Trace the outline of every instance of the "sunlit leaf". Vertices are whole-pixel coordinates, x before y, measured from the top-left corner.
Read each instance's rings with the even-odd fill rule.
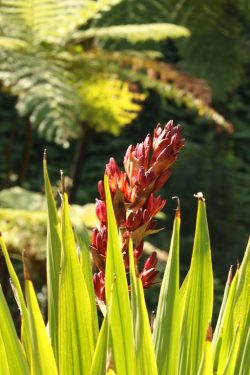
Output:
[[[180,224],[180,211],[178,207],[176,212],[172,236],[168,258],[161,287],[158,305],[153,336],[154,344],[156,355],[159,375],[167,374],[165,373],[170,370],[173,374],[176,373],[178,366],[178,340],[180,328],[179,313],[179,246]]]
[[[143,375],[147,373],[154,375],[158,374],[155,354],[152,341],[152,337],[148,314],[144,296],[144,293],[141,279],[136,273],[134,261],[133,248],[133,244],[130,238],[129,249],[130,279],[131,285],[131,303],[133,319],[134,340],[135,350],[136,371],[136,375]]]
[[[46,259],[47,263],[47,277],[48,299],[48,314],[49,328],[52,345],[55,356],[57,362],[58,360],[58,306],[59,280],[61,256],[61,237],[56,206],[48,174],[47,167],[47,162],[45,157],[43,163],[44,173],[44,177],[46,197],[48,214],[47,227],[47,255]]]
[[[92,311],[87,287],[83,275],[80,263],[77,254],[74,236],[69,217],[68,196],[63,192],[62,215],[62,256],[60,280],[59,291],[59,366],[61,375],[66,375],[70,373],[83,374],[89,374],[93,357],[95,344],[92,320]]]
[[[187,375],[196,374],[199,368],[202,357],[202,352],[208,327],[211,320],[213,301],[213,280],[210,245],[209,235],[206,214],[205,202],[200,192],[198,195],[198,208],[195,234],[191,264],[187,281],[185,301],[181,325],[180,345],[179,372],[180,375]]]
[[[104,178],[108,220],[108,238],[106,264],[106,278],[105,282],[106,296],[106,300],[108,307],[110,302],[112,286],[115,278],[115,282],[116,286],[112,293],[112,308],[110,312],[110,318],[111,338],[113,359],[116,371],[118,375],[135,374],[135,363],[133,343],[133,339],[132,322],[128,290],[125,269],[120,246],[116,221],[113,209],[107,175]]]
[[[58,373],[54,356],[50,341],[48,335],[38,303],[34,289],[31,281],[27,280],[25,283],[25,290],[26,294],[28,311],[30,332],[31,334],[31,347],[32,353],[31,370],[31,374],[38,375],[47,375],[49,374],[54,375],[58,374]]]
[[[5,375],[10,374],[29,374],[28,365],[24,354],[23,349],[17,335],[7,303],[4,296],[1,285],[0,286],[0,315],[2,324],[0,324],[0,373]]]

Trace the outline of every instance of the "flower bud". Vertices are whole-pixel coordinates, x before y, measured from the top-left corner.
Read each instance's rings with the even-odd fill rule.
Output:
[[[157,263],[157,253],[154,251],[147,259],[144,265],[143,270],[148,270],[152,268],[156,268],[155,267]]]
[[[107,214],[106,205],[105,201],[104,201],[97,199],[96,200],[96,213],[97,217],[102,223],[106,223],[107,221]]]
[[[96,297],[102,301],[105,301],[105,276],[103,271],[101,271],[99,272],[94,274],[93,277],[93,282],[96,296],[98,296]]]
[[[105,200],[105,195],[104,184],[102,180],[99,180],[98,183],[98,191],[100,196],[102,200]]]

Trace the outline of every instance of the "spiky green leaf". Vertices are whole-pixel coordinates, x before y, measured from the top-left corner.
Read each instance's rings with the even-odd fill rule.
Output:
[[[143,375],[149,373],[152,375],[156,375],[158,374],[155,354],[152,341],[152,337],[147,309],[145,301],[143,288],[142,283],[140,277],[136,274],[133,251],[133,246],[132,239],[130,239],[129,246],[129,256],[130,272],[131,294],[131,303],[133,319],[134,340],[135,350],[136,372],[137,375]]]
[[[50,374],[53,375],[57,375],[58,373],[54,356],[53,351],[49,338],[38,303],[32,282],[28,279],[25,283],[25,288],[27,303],[29,320],[30,336],[30,340],[32,356],[31,365],[31,375],[46,375]]]
[[[192,258],[186,288],[185,302],[181,324],[180,345],[179,374],[184,375],[195,375],[199,369],[202,357],[202,352],[209,324],[212,315],[213,297],[213,278],[211,256],[210,243],[206,213],[205,202],[200,192],[198,195],[198,208]]]
[[[179,319],[179,246],[180,224],[180,210],[177,209],[175,217],[170,249],[162,283],[157,310],[155,325],[153,336],[155,350],[157,361],[159,375],[164,375],[168,371],[174,374],[177,372],[178,364],[177,357],[178,359],[178,340],[180,328]]]
[[[77,251],[73,232],[70,221],[69,214],[68,197],[64,192],[62,206],[62,252],[61,269],[59,289],[59,345],[58,344],[60,374],[65,375],[70,373],[83,374],[89,374],[94,352],[95,342],[92,321],[92,313],[89,294],[83,275],[80,263],[77,255]]]
[[[105,282],[106,302],[109,307],[112,288],[114,281],[116,285],[112,293],[112,307],[110,311],[110,318],[111,340],[113,359],[116,371],[120,375],[135,374],[135,363],[133,341],[132,321],[130,308],[130,304],[125,269],[121,251],[121,246],[119,240],[117,226],[112,204],[111,196],[109,188],[108,178],[105,174],[104,178],[106,202],[107,207],[108,229],[108,237],[106,263],[106,277]]]

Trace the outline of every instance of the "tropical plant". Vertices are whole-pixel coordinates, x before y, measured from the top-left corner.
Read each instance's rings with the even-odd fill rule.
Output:
[[[244,258],[233,277],[231,268],[219,316],[213,336],[211,330],[211,323],[213,303],[213,277],[209,236],[205,200],[201,192],[197,194],[198,208],[192,258],[190,268],[183,283],[179,287],[179,252],[181,212],[178,204],[175,216],[168,262],[165,271],[155,319],[150,326],[141,280],[135,261],[133,249],[133,240],[129,239],[129,289],[121,248],[115,213],[112,205],[111,176],[104,175],[104,185],[107,213],[108,235],[105,274],[105,286],[106,304],[100,330],[98,325],[96,304],[92,279],[91,261],[86,238],[77,227],[74,233],[69,218],[69,205],[62,175],[62,203],[61,220],[59,220],[47,170],[46,158],[44,164],[44,172],[48,210],[47,273],[48,293],[48,324],[47,329],[42,317],[24,255],[25,294],[23,294],[19,281],[12,265],[2,235],[0,239],[0,244],[8,268],[15,297],[21,312],[22,324],[21,339],[17,336],[2,289],[0,287],[0,311],[1,321],[5,323],[0,325],[0,358],[1,373],[8,374],[101,374],[182,374],[247,374],[250,366],[248,351],[250,343],[249,327],[250,307],[248,302],[250,270],[250,241],[247,247]]]

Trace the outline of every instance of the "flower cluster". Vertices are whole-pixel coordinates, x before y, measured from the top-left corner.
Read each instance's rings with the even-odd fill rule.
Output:
[[[144,141],[134,146],[129,146],[124,158],[124,172],[120,170],[114,158],[110,159],[105,172],[108,177],[112,200],[117,223],[122,239],[122,251],[124,262],[127,269],[129,267],[128,256],[128,246],[129,238],[133,238],[134,254],[137,263],[143,252],[143,240],[148,235],[157,232],[153,219],[158,212],[162,210],[166,202],[160,195],[156,196],[154,195],[164,184],[170,176],[172,166],[176,160],[179,152],[185,143],[181,136],[181,129],[180,125],[174,126],[172,121],[169,121],[163,128],[159,125],[155,128],[153,138],[148,134]],[[105,198],[104,185],[103,181],[98,181],[98,188],[100,199],[96,199],[96,212],[99,222],[99,226],[93,230],[91,247],[94,261],[99,272],[94,275],[94,285],[97,298],[104,301],[105,297],[105,266],[107,242],[107,216]],[[153,284],[158,272],[156,270],[157,258],[154,252],[146,261],[140,274],[141,279],[144,287],[148,287]]]

